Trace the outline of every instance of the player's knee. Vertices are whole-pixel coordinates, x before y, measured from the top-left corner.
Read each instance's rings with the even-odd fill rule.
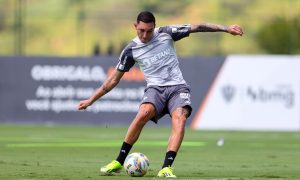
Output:
[[[145,109],[141,109],[141,116],[144,118],[149,119],[153,117],[154,115],[154,110],[150,108],[143,108]]]
[[[187,119],[185,115],[183,114],[178,114],[174,116],[173,115],[172,120],[174,125],[179,127],[179,129],[180,129],[185,126]]]
[[[144,109],[140,111],[139,115],[139,119],[142,121],[148,121],[151,117],[151,112],[149,110],[145,109]]]
[[[178,120],[178,124],[182,126],[185,126],[187,119],[185,115],[181,115]]]
[[[181,123],[185,123],[187,119],[187,118],[189,115],[189,109],[180,107],[181,108],[177,108],[172,114],[172,118],[176,120],[176,121],[180,121],[177,123],[183,122]]]
[[[142,106],[144,107],[141,107],[138,113],[137,118],[139,123],[145,123],[149,121],[153,116],[154,118],[155,113],[154,109],[152,107],[146,106]]]

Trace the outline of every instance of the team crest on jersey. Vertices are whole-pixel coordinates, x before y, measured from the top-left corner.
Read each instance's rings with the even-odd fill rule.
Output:
[[[177,33],[178,31],[178,29],[176,28],[172,28],[172,33]]]
[[[123,70],[124,70],[125,66],[123,64],[119,64],[118,69]]]

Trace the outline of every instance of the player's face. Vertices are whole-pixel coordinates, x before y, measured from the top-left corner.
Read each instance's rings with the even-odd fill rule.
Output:
[[[142,41],[140,42],[146,43],[150,41],[152,39],[155,26],[155,24],[153,22],[149,23],[145,23],[141,21],[138,21],[140,22],[134,24],[137,31],[137,34],[139,38]]]

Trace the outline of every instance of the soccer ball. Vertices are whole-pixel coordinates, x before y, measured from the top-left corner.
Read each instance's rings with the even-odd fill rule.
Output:
[[[129,176],[135,177],[139,177],[144,176],[147,172],[149,165],[149,161],[147,157],[142,153],[138,152],[134,152],[134,153],[129,154],[125,160],[124,164],[124,168]]]

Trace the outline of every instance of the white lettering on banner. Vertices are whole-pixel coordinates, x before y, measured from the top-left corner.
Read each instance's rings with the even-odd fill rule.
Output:
[[[66,87],[59,86],[52,88],[52,97],[55,98],[73,98],[75,94],[75,89],[71,86],[69,85]]]
[[[25,105],[27,109],[27,110],[32,111],[48,111],[50,107],[50,103],[49,100],[45,99],[41,100],[35,99],[31,99],[33,100],[27,100],[25,101]]]
[[[50,98],[52,96],[52,92],[51,88],[42,86],[39,86],[36,91],[36,97],[41,98]]]
[[[85,88],[81,87],[76,88],[70,85],[68,85],[65,87],[59,85],[51,88],[40,85],[37,89],[35,95],[36,93],[36,97],[41,98],[75,98],[82,99],[90,97],[96,90],[95,88],[91,88],[89,87]],[[137,99],[141,99],[143,95],[144,91],[144,87],[139,87],[135,88],[115,88],[110,92],[101,98],[104,99],[130,99],[132,100]]]
[[[55,100],[43,100],[29,99],[31,100],[26,100],[26,103],[25,103],[27,110],[32,111],[52,111],[56,113],[67,112],[73,112],[78,111],[77,108],[78,104],[78,100],[63,100],[59,99]],[[120,101],[116,101],[106,100],[104,101],[100,101],[95,103],[91,106],[87,108],[87,111],[95,113],[104,112],[137,112],[140,104],[140,101],[126,101],[128,100]]]
[[[74,87],[71,85],[63,86],[47,87],[40,85],[37,89],[35,94],[37,99],[29,99],[25,101],[25,105],[28,111],[52,111],[56,113],[67,112],[73,112],[77,111],[77,107],[80,100],[90,97],[96,89],[89,87]],[[143,96],[144,91],[144,87],[139,87],[135,88],[116,88],[101,98],[101,100],[96,102],[87,110],[95,113],[102,112],[137,112],[141,100]]]
[[[60,65],[34,65],[31,70],[31,76],[34,80],[39,81],[104,81],[106,78],[106,74],[101,66],[95,66],[91,67],[87,66],[82,66],[64,65],[58,66]]]
[[[102,112],[137,112],[140,104],[140,101],[101,101],[97,102],[86,110],[91,111],[95,113]]]
[[[125,99],[138,100],[142,99],[144,92],[145,87],[140,87],[138,88],[123,88],[125,89],[116,88],[111,91],[112,92],[106,95],[108,96],[103,98],[105,99],[117,99],[118,96],[120,100],[121,99]]]
[[[59,100],[55,100],[51,101],[51,110],[57,113],[64,112],[77,111],[78,103],[78,101],[72,100],[65,100],[57,99]]]
[[[90,97],[95,90],[94,88],[84,88],[78,87],[80,88],[76,88],[75,93],[76,91],[76,97],[79,99],[85,99]]]

